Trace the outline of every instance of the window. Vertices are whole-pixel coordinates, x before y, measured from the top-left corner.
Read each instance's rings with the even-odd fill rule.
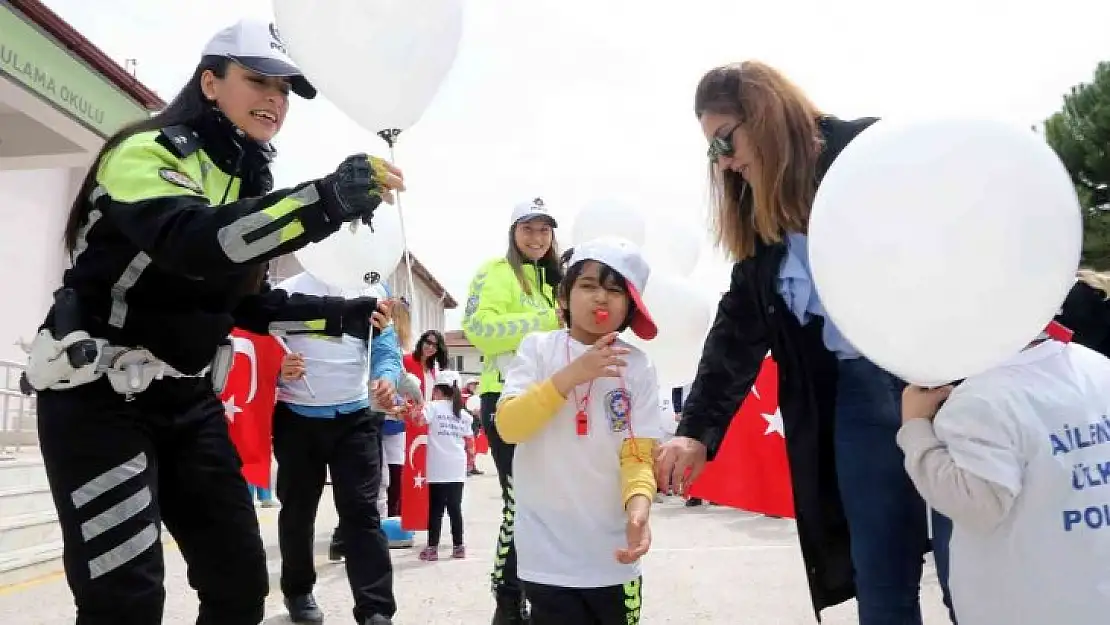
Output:
[[[457,371],[464,371],[464,356],[455,356],[455,365],[454,369]]]

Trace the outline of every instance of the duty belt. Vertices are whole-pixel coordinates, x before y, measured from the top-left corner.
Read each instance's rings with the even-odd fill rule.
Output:
[[[102,345],[96,371],[107,375],[116,391],[129,396],[146,390],[154,380],[166,378],[199,378],[209,376],[217,394],[223,391],[234,355],[231,343],[226,341],[218,347],[216,355],[210,364],[196,374],[187,374],[180,372],[156,357],[147,349],[107,345]]]

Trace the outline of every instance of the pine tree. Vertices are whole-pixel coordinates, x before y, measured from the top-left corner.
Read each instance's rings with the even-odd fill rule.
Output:
[[[1102,62],[1097,67],[1092,82],[1075,85],[1064,98],[1063,108],[1046,120],[1044,126],[1045,137],[1064,163],[1074,183],[1084,211],[1084,241],[1082,261],[1084,265],[1103,270],[1110,269],[1110,62]]]

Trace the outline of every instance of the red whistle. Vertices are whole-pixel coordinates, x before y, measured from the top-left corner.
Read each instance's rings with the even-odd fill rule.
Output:
[[[607,321],[609,317],[608,311],[603,309],[595,309],[593,312],[595,319],[595,323],[601,324]]]

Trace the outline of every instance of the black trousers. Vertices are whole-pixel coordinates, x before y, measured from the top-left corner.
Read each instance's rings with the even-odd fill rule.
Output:
[[[241,462],[229,438],[224,408],[206,378],[161,379],[128,402],[103,379],[64,391],[43,391],[38,394],[38,430],[45,466],[63,534],[65,573],[77,607],[76,625],[156,625],[162,622],[165,593],[161,523],[171,532],[187,563],[189,584],[199,593],[198,625],[255,625],[261,622],[268,589],[266,558],[250,493],[240,471]]]
[[[598,588],[567,588],[524,582],[524,586],[530,602],[532,625],[639,625],[642,597],[642,578],[638,578],[625,584]]]
[[[495,464],[502,493],[503,507],[502,516],[495,551],[494,569],[491,578],[495,594],[516,597],[521,596],[523,590],[517,575],[517,562],[515,544],[513,540],[515,508],[515,499],[512,483],[512,465],[515,446],[504,441],[497,432],[494,420],[499,393],[483,393],[481,397],[481,409],[483,425],[486,431],[490,446],[490,451]]]
[[[399,517],[401,514],[401,505],[400,501],[402,472],[403,465],[399,464],[388,464],[389,483],[387,487],[387,512],[389,517]]]
[[[429,505],[428,546],[438,546],[440,538],[444,513],[446,511],[450,521],[453,546],[460,546],[464,544],[462,506],[464,482],[451,482],[447,483],[429,483]]]
[[[316,514],[329,468],[345,554],[345,565],[355,604],[354,616],[360,622],[378,614],[391,618],[397,609],[392,588],[392,567],[386,537],[381,527],[377,504],[381,467],[380,417],[374,419],[366,409],[328,419],[304,417],[293,412],[286,404],[279,402],[274,411],[274,451],[278,462],[277,495],[282,505],[279,515],[279,542],[282,560],[281,587],[284,596],[291,597],[312,592],[316,579],[313,556]]]

